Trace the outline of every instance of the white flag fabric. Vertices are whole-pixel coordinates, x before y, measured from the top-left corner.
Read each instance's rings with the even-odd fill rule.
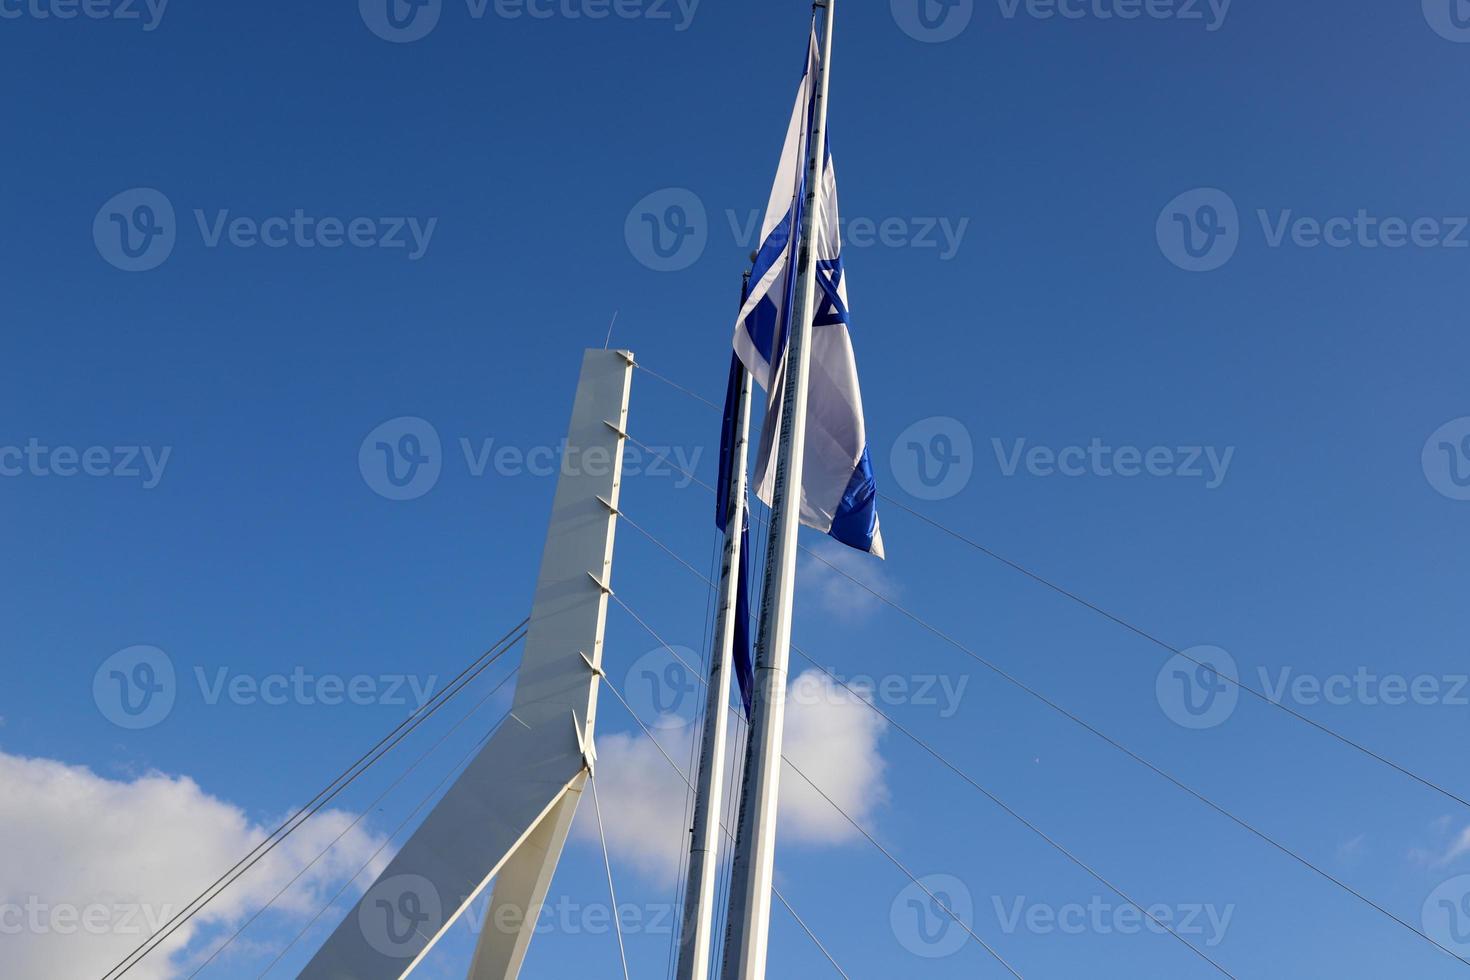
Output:
[[[811,350],[801,505],[801,522],[857,549],[883,558],[883,545],[876,509],[876,489],[866,437],[860,389],[849,331],[849,311],[843,267],[835,172],[827,149],[811,254],[817,265],[813,323],[808,335]],[[795,245],[802,223],[807,146],[817,62],[814,36],[766,213],[750,291],[740,314],[733,341],[736,353],[769,395],[755,482],[758,498],[770,505],[775,477],[775,449],[780,430],[787,343],[795,296]]]

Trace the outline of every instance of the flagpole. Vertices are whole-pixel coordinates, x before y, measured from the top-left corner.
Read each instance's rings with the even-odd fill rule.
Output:
[[[695,805],[686,894],[676,977],[680,980],[708,980],[711,949],[726,762],[731,680],[739,603],[739,581],[746,507],[751,375],[735,357],[731,370],[739,373],[732,381],[734,419],[723,561],[720,583],[715,653],[709,679]],[[751,277],[746,271],[742,287],[742,307]]]
[[[826,11],[807,147],[805,205],[797,248],[797,281],[784,366],[783,403],[768,552],[755,665],[755,683],[735,853],[722,980],[765,980],[786,696],[800,519],[810,356],[810,328],[814,311],[816,265],[813,248],[825,157],[827,102],[836,0],[819,0],[813,5]]]

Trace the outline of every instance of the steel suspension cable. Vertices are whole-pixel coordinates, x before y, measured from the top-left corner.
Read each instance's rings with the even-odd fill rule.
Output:
[[[104,975],[102,980],[112,980],[122,977],[213,901],[225,890],[374,765],[466,685],[497,660],[523,637],[529,617],[510,631],[467,667],[443,690],[413,712],[303,807],[290,817],[234,866]]]
[[[786,766],[798,775],[892,863],[930,898],[933,903],[947,914],[952,920],[981,945],[1009,972],[1020,980],[1025,980],[1019,972],[986,942],[945,902],[916,876],[887,848],[849,814],[787,757],[783,755],[782,759]]]
[[[394,829],[372,855],[368,857],[353,875],[349,876],[338,890],[316,913],[255,979],[262,980],[309,931],[332,906],[336,903],[352,884],[387,848],[391,842],[438,793],[453,778],[462,771],[475,755],[489,740],[511,715],[507,710],[476,743],[468,750],[448,773],[422,798],[418,804]]]
[[[233,943],[313,867],[319,862],[354,829],[395,789],[405,781],[430,755],[436,751],[517,674],[518,666],[491,689],[432,745],[422,753],[390,784],[341,832],[271,898],[189,974],[186,980],[192,980]]]
[[[1197,800],[1328,881],[1349,895],[1466,965],[1470,965],[1469,961],[1406,920],[1191,787],[1040,692],[1009,673],[895,601],[808,549],[802,548],[806,554],[895,609],[945,642],[964,653],[1008,683],[1036,699]],[[995,803],[1019,819],[1108,888],[1142,910],[1139,906],[1066,850],[1051,840],[996,798]],[[1200,955],[1210,958],[1170,928],[1171,933]],[[941,761],[969,781],[973,783],[962,771],[941,757]],[[803,658],[812,659],[793,644]],[[991,797],[984,789],[976,785],[977,789]],[[1217,969],[1224,969],[1210,960]]]
[[[1264,691],[1205,662],[1094,602],[932,518],[886,493],[879,493],[881,499],[982,554],[1017,572],[1048,589],[1171,653],[1187,660],[1263,703],[1278,710],[1461,806],[1470,809],[1470,800],[1387,756],[1272,697]],[[706,405],[719,409],[712,402],[640,365],[640,369],[654,378]],[[712,492],[712,488],[665,457],[664,461]],[[633,441],[647,452],[652,450],[637,440]]]
[[[1235,980],[1234,976],[1223,966],[1196,945],[1150,911],[1148,907],[1137,901],[1040,829],[1033,823],[938,754],[936,750],[922,745],[1000,808],[1040,838],[1068,860],[1149,919],[1220,973]],[[875,711],[917,742],[917,737],[868,700],[860,695],[793,643],[792,649],[811,662],[852,694],[856,700]],[[619,597],[615,597],[620,606],[672,655],[684,662],[661,637]],[[733,717],[742,725],[746,720],[731,707]]]
[[[655,745],[664,759],[684,783],[687,787],[693,788],[693,782],[663,750],[661,745],[609,678],[604,677],[603,681],[606,687],[612,691],[645,736]],[[849,977],[816,936],[806,925],[780,891],[773,885],[772,892],[792,914],[802,926],[803,930],[844,978]],[[727,841],[732,844],[736,841],[733,833],[725,822],[721,820],[720,827]]]

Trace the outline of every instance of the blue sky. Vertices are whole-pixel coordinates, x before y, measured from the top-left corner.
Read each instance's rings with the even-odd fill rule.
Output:
[[[776,162],[808,25],[805,4],[442,2],[396,33],[375,4],[97,4],[70,20],[63,0],[0,0],[0,114],[13,147],[0,164],[0,494],[8,557],[0,573],[0,755],[10,776],[3,905],[88,903],[135,890],[162,904],[302,802],[408,712],[390,677],[442,683],[526,613],[554,483],[530,462],[562,437],[582,347],[613,343],[711,400],[722,394],[738,279]],[[1245,678],[1313,718],[1466,796],[1465,588],[1470,567],[1470,405],[1464,387],[1469,152],[1458,96],[1470,75],[1470,34],[1456,0],[1398,4],[959,0],[896,0],[840,10],[830,118],[848,233],[846,260],[873,457],[884,491],[1179,647],[1221,647]],[[1454,977],[1464,968],[889,610],[816,569],[805,578],[796,641],[841,675],[891,679],[890,713],[1133,897],[1194,917],[1196,939],[1235,976]],[[1441,911],[1470,893],[1469,811],[1251,698],[1193,728],[1166,652],[888,506],[886,566],[847,565],[935,625],[1405,919],[1455,942]],[[847,726],[879,773],[853,782],[870,829],[912,869],[970,897],[974,930],[1027,977],[1205,977],[1214,971],[1170,938],[1118,925],[1115,897],[895,732]],[[866,843],[818,820],[780,852],[781,888],[852,976],[1004,976],[984,951],[907,905],[905,878]],[[335,805],[368,816],[348,843],[365,859],[491,725],[504,689],[392,793],[374,799],[510,668],[504,662]],[[708,606],[702,584],[627,527],[614,571],[620,595],[670,642],[701,650]],[[627,515],[703,569],[716,545],[705,491],[653,472],[627,481]],[[642,372],[635,377],[630,430],[714,477],[718,416]],[[140,645],[159,649],[176,671],[173,708],[149,728],[120,727],[93,686],[106,660]],[[379,424],[423,418],[440,440],[438,481],[414,499],[390,500],[358,455]],[[255,977],[356,864],[313,878],[320,897],[265,916],[200,977]],[[574,925],[537,939],[527,977],[616,970],[613,936]],[[620,901],[657,911],[674,894],[631,835],[614,860]],[[552,891],[581,910],[606,901],[599,849],[579,833]],[[373,681],[362,705],[250,693],[296,673]],[[778,908],[772,976],[822,976],[821,956]],[[629,673],[657,644],[616,607],[607,634],[609,674]],[[665,970],[669,937],[652,927],[628,938],[636,976]],[[460,976],[473,937],[459,926],[426,967],[431,976]],[[180,963],[231,932],[254,907],[245,900],[199,933]],[[0,947],[61,950],[53,928],[0,936]],[[621,706],[606,700],[603,734],[637,732]],[[319,927],[271,975],[288,977],[323,934]],[[186,861],[170,845],[195,838],[214,848]],[[475,472],[486,447],[524,453]],[[150,806],[190,817],[174,838]],[[1427,694],[1394,705],[1394,678]],[[953,706],[919,692],[963,688]]]

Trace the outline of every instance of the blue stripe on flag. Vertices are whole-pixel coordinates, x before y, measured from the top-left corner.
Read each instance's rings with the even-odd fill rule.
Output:
[[[871,551],[878,526],[876,507],[877,490],[868,449],[866,445],[836,511],[829,534],[841,543],[865,552]]]
[[[738,416],[736,404],[743,382],[744,368],[737,355],[732,355],[724,410],[719,461],[719,477],[717,485],[716,526],[722,533],[728,529],[730,516],[730,490],[737,436]]]
[[[738,578],[735,616],[736,616],[732,659],[746,718],[750,717],[755,679],[750,631],[749,578],[750,574],[749,512],[746,507],[741,531],[741,557]]]

